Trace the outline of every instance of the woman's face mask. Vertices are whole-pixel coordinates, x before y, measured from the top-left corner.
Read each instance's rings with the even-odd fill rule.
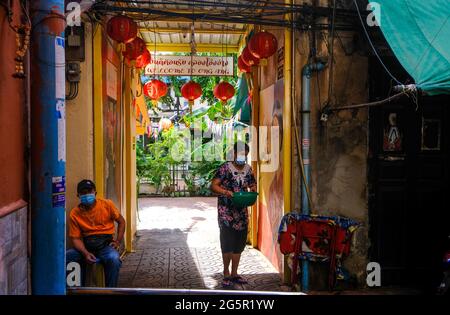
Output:
[[[95,193],[91,193],[89,194],[85,194],[80,196],[80,202],[85,205],[92,205],[95,201],[96,198]]]
[[[246,161],[245,156],[239,155],[238,155],[235,161],[236,164],[239,165],[245,165],[246,163]]]

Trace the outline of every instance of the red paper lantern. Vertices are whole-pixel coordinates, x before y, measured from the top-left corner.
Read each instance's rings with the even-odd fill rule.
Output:
[[[266,64],[266,59],[274,55],[277,50],[278,46],[277,40],[275,36],[269,32],[263,31],[259,32],[252,36],[247,46],[251,54],[257,58],[261,59],[263,62],[263,64]]]
[[[153,105],[156,105],[158,100],[162,97],[166,95],[168,90],[167,84],[159,80],[153,79],[145,84],[143,88],[144,94],[152,100]]]
[[[226,102],[234,96],[235,92],[234,86],[227,82],[222,82],[218,84],[215,87],[213,92],[214,96],[224,103]]]
[[[254,56],[249,50],[248,46],[246,46],[242,52],[242,54],[241,54],[243,62],[249,67],[256,66],[258,66],[260,62],[260,59]]]
[[[136,62],[135,66],[140,69],[145,68],[151,61],[152,60],[150,52],[149,53],[148,49],[145,49],[144,53],[136,58]]]
[[[238,59],[238,67],[240,71],[244,73],[248,73],[251,72],[251,68],[244,62],[242,55],[240,55]]]
[[[194,103],[195,100],[199,98],[202,94],[202,90],[201,85],[193,81],[188,82],[182,86],[181,91],[182,96],[186,99],[187,99],[189,103],[190,109],[192,112],[192,107]]]
[[[147,48],[145,42],[141,38],[137,37],[131,42],[126,44],[125,52],[124,50],[123,53],[124,57],[128,59],[129,61],[133,61],[137,59],[138,57],[144,53]]]
[[[138,31],[138,27],[137,23],[130,18],[124,15],[117,15],[108,20],[107,27],[107,34],[114,40],[120,43],[128,43],[132,41],[136,38]]]

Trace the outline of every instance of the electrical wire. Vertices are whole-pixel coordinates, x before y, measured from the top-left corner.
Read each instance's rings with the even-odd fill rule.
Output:
[[[31,28],[32,22],[30,16],[29,16],[27,8],[25,6],[24,1],[20,1],[20,4],[23,12],[27,19],[28,23],[28,24]]]
[[[71,82],[69,84],[69,93],[65,96],[66,100],[71,100],[73,95],[73,88],[72,88],[73,86]]]
[[[16,31],[12,25],[11,25],[13,14],[12,10],[10,10],[9,6],[5,4],[0,2],[0,5],[5,9],[7,17],[8,23],[8,25],[13,32],[17,32]]]
[[[328,102],[332,102],[333,93],[334,87],[334,61],[335,63],[334,56],[334,37],[335,29],[336,7],[336,0],[334,0],[333,3],[333,11],[331,25],[331,33],[329,37],[330,45],[329,67],[328,90]]]
[[[71,100],[75,99],[78,95],[79,90],[79,86],[77,82],[69,82],[69,94],[65,96],[66,100]]]
[[[198,14],[198,16],[191,16],[191,14],[166,11],[159,9],[153,9],[148,7],[144,8],[140,7],[122,7],[103,5],[95,5],[93,10],[112,12],[116,11],[121,12],[126,12],[137,13],[141,15],[139,16],[145,15],[147,19],[153,19],[153,15],[160,15],[167,16],[190,19],[196,19],[200,18],[205,19],[231,22],[243,24],[247,24],[251,23],[263,25],[284,26],[288,26],[288,21],[284,20],[266,19],[255,19],[254,15],[242,16],[236,17],[222,14],[224,13],[212,14]],[[278,15],[286,14],[287,10],[281,11]],[[220,6],[224,6],[223,2]],[[193,2],[197,4],[197,2]]]
[[[383,105],[393,100],[402,97],[400,96],[408,95],[414,98],[414,96],[413,96],[415,92],[411,90],[406,89],[401,92],[382,100],[368,103],[356,104],[354,105],[342,106],[331,108],[328,110],[331,112],[343,110],[348,110],[361,108],[366,107],[371,107],[376,106]]]
[[[255,8],[255,10],[259,7],[265,7],[269,1],[267,0],[257,0],[237,1],[233,3],[224,5],[224,2],[209,1],[191,0],[153,1],[150,3],[149,1],[129,0],[113,0],[109,1],[105,1],[103,2],[124,3],[143,4],[147,4],[150,9],[151,5],[173,5],[181,7],[190,7],[193,2],[197,7],[222,7],[227,6],[234,9],[239,11],[243,8]],[[273,2],[265,8],[272,10],[290,9],[292,7],[297,8],[301,8],[304,6],[295,4],[292,6],[283,2]]]

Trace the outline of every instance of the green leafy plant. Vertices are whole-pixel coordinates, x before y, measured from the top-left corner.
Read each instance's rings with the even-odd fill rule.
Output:
[[[211,182],[218,168],[224,161],[224,144],[221,140],[215,141],[211,140],[203,143],[192,151],[191,162],[189,166],[190,176],[188,179],[187,187],[192,186],[197,195],[206,196],[211,194],[210,189]],[[197,160],[200,155],[201,160]]]
[[[138,139],[137,143],[136,144],[136,179],[137,191],[139,195],[139,193],[142,182],[143,179],[147,177],[150,169],[148,164],[147,161],[146,155],[147,155],[145,148],[143,147],[143,143],[141,139]]]
[[[192,196],[196,195],[198,191],[198,187],[196,184],[195,176],[193,173],[189,172],[190,173],[183,174],[182,177],[186,185],[190,196]]]
[[[154,140],[144,148],[141,141],[138,141],[137,148],[137,173],[137,184],[139,188],[144,178],[148,180],[150,184],[155,186],[157,193],[159,193],[162,187],[171,185],[172,178],[170,172],[171,167],[182,163],[186,148],[185,147],[183,138],[184,134],[175,128],[171,128],[168,130],[162,131],[157,139]]]
[[[147,173],[147,177],[151,184],[155,186],[157,193],[159,192],[161,187],[162,183],[167,182],[170,178],[170,172],[168,163],[167,150],[166,146],[164,141],[156,141],[147,145],[147,165],[148,169]]]
[[[200,162],[194,162],[190,165],[190,169],[193,175],[196,180],[197,189],[197,193],[202,196],[206,196],[211,194],[210,190],[211,182],[220,165],[224,162],[221,161],[204,161]]]

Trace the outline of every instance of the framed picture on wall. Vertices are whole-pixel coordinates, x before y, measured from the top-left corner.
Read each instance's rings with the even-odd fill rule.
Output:
[[[436,118],[430,118],[422,117],[422,127],[421,134],[422,132],[421,147],[421,151],[437,151],[441,149],[441,120]]]
[[[399,112],[394,112],[390,111],[384,113],[383,142],[383,151],[388,152],[403,152],[403,135],[404,137],[403,129],[401,123],[401,118]]]

